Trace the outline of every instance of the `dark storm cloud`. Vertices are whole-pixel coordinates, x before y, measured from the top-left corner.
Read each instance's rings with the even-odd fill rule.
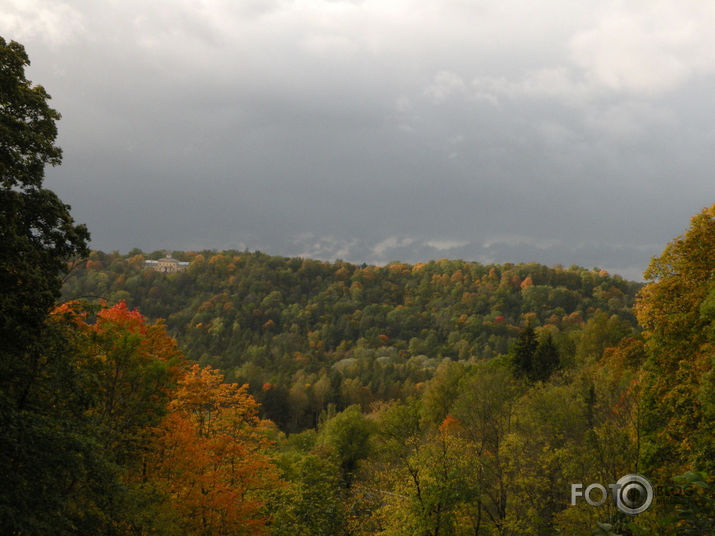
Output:
[[[30,78],[46,86],[62,114],[60,143],[66,152],[63,166],[48,172],[48,184],[72,205],[76,220],[88,222],[96,248],[108,250],[235,248],[363,262],[458,257],[486,262],[531,261],[603,267],[637,279],[651,256],[684,229],[690,216],[713,201],[715,125],[711,93],[715,65],[712,11],[698,3],[657,2],[628,6],[586,2],[484,2],[471,4],[402,1],[322,2],[207,2],[198,7],[191,2],[5,2],[0,12],[0,32],[25,44],[33,62]]]

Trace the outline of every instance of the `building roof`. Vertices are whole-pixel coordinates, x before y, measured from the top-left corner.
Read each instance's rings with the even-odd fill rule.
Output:
[[[145,260],[145,264],[150,265],[156,265],[160,262],[166,263],[169,262],[175,264],[179,266],[189,266],[191,262],[185,261],[179,261],[173,258],[169,257],[165,257],[158,260]]]

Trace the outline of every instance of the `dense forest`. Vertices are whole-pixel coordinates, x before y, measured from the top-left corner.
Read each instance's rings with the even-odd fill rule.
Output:
[[[603,348],[638,330],[632,308],[639,285],[599,270],[551,268],[536,264],[483,265],[449,259],[414,265],[395,262],[383,267],[355,265],[340,261],[333,263],[236,251],[173,252],[174,258],[191,262],[186,271],[162,274],[144,263],[162,256],[163,252],[146,254],[136,250],[124,256],[93,251],[87,260],[77,264],[64,282],[63,299],[98,298],[111,305],[124,301],[151,319],[165,319],[168,330],[191,360],[223,370],[229,379],[249,383],[253,395],[261,401],[265,416],[291,431],[316,425],[320,414],[332,404],[339,410],[356,403],[366,410],[374,400],[407,399],[445,360],[471,364],[507,353],[525,327],[533,328],[540,343],[551,344],[557,367],[585,362],[601,355]]]
[[[0,528],[12,536],[84,535],[518,536],[571,534],[630,535],[712,534],[715,396],[715,204],[702,210],[647,268],[643,287],[599,270],[549,268],[535,264],[490,266],[447,260],[418,265],[359,266],[236,252],[174,253],[190,264],[186,271],[167,275],[147,268],[146,261],[164,253],[120,255],[89,251],[89,230],[73,221],[69,207],[43,185],[45,165],[60,165],[62,155],[55,143],[59,114],[49,106],[47,92],[24,78],[29,61],[22,44],[0,38],[0,469]],[[634,486],[612,486],[631,474],[645,475],[654,487],[653,502]],[[603,500],[589,505],[587,489],[602,486]]]
[[[163,514],[151,522],[139,522],[140,533],[177,530],[200,534],[221,534],[220,523],[235,523],[229,533],[395,535],[705,534],[713,527],[712,469],[715,212],[715,205],[694,217],[686,234],[674,240],[647,270],[645,287],[595,269],[547,267],[536,264],[489,266],[447,259],[413,266],[397,262],[380,267],[284,258],[245,252],[172,253],[191,263],[183,273],[159,273],[144,262],[165,252],[117,254],[94,252],[74,264],[62,287],[64,308],[80,308],[84,330],[96,329],[109,317],[130,317],[165,335],[172,361],[181,347],[189,374],[181,378],[143,462],[150,481],[166,479],[169,498],[149,504]],[[639,517],[628,516],[614,505],[570,504],[572,483],[613,483],[631,473],[647,474],[656,488],[657,503]],[[225,406],[244,415],[243,436],[237,444],[218,433],[205,447],[223,460],[234,459],[224,449],[238,448],[246,465],[235,473],[218,463],[214,469],[200,461],[204,407],[220,422],[221,398],[211,390],[233,392]],[[207,482],[218,476],[254,498],[241,504],[243,515],[221,510],[231,491]],[[186,503],[177,500],[185,480],[201,482],[211,501],[189,496]],[[192,412],[177,413],[188,379],[194,382]],[[208,518],[195,525],[198,510]],[[130,496],[141,492],[127,485]]]

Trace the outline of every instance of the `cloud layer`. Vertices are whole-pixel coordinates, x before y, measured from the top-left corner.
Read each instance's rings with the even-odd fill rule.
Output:
[[[0,35],[24,43],[33,62],[29,77],[47,88],[63,118],[60,127],[65,163],[48,173],[48,184],[73,206],[75,218],[89,223],[94,247],[112,250],[246,247],[279,254],[337,258],[359,262],[413,261],[445,256],[497,262],[514,261],[596,265],[637,278],[650,257],[684,229],[690,216],[713,201],[715,125],[712,98],[715,64],[715,10],[701,1],[447,2],[437,0],[355,1],[262,0],[234,1],[127,0],[123,2],[4,0],[0,9]]]

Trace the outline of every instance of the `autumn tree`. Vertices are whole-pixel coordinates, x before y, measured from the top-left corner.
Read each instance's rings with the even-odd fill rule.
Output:
[[[166,406],[171,396],[171,392],[185,364],[175,341],[167,334],[163,322],[150,323],[136,310],[130,310],[124,301],[99,311],[93,324],[85,328],[89,333],[86,343],[85,355],[86,365],[94,374],[96,384],[93,391],[96,398],[88,412],[102,427],[102,439],[117,461],[125,465],[146,450],[152,428],[158,425],[166,412]]]
[[[646,372],[644,427],[647,441],[645,455],[650,470],[665,476],[680,474],[688,467],[712,473],[715,454],[712,440],[715,435],[715,384],[713,372],[715,353],[715,204],[693,217],[686,233],[669,243],[661,255],[654,258],[644,275],[650,283],[643,288],[638,297],[636,311],[638,319],[644,330],[644,337],[649,357],[645,365]]]
[[[111,530],[120,533],[130,530],[155,502],[139,485],[145,454],[151,443],[152,431],[164,415],[171,389],[181,368],[182,356],[161,323],[149,324],[137,311],[129,311],[124,303],[99,310],[93,323],[86,322],[87,313],[78,303],[65,303],[55,309],[46,322],[43,348],[40,354],[41,373],[29,393],[22,413],[23,421],[0,436],[2,462],[7,468],[5,484],[0,490],[2,525],[10,534],[64,534],[76,531],[89,534]]]
[[[261,534],[268,520],[265,506],[268,492],[277,486],[279,482],[275,467],[266,453],[270,445],[265,432],[266,423],[258,418],[258,405],[247,391],[247,386],[223,383],[223,375],[211,368],[194,365],[179,382],[175,397],[169,404],[169,413],[159,428],[159,434],[148,464],[150,477],[162,485],[185,533],[201,535],[238,534]]]
[[[616,346],[621,339],[629,334],[631,329],[622,319],[615,315],[608,315],[606,312],[598,310],[587,322],[579,334],[576,352],[576,359],[580,362],[591,362],[601,358],[606,348]]]
[[[460,380],[464,377],[465,369],[461,364],[450,361],[445,361],[438,366],[433,377],[427,386],[422,398],[424,416],[438,426],[443,421],[449,413],[452,406],[459,393]]]

